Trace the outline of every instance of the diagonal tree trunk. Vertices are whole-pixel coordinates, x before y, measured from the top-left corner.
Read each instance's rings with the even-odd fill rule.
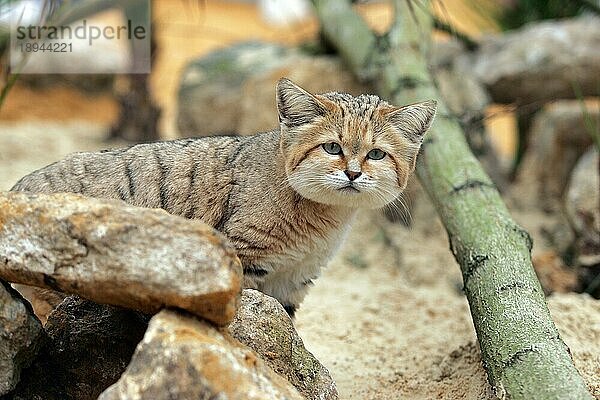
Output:
[[[462,270],[464,286],[481,349],[483,362],[493,389],[500,398],[523,399],[591,399],[585,383],[573,365],[569,350],[561,338],[551,318],[542,290],[531,263],[531,240],[528,234],[513,221],[497,190],[469,149],[458,121],[450,115],[429,74],[423,48],[428,43],[432,25],[430,13],[422,8],[423,1],[409,3],[404,0],[396,0],[396,23],[384,37],[376,37],[346,2],[337,0],[313,0],[324,33],[359,77],[372,79],[380,95],[398,105],[430,99],[438,99],[438,114],[425,140],[417,168],[417,174],[436,207],[448,233],[451,249]]]

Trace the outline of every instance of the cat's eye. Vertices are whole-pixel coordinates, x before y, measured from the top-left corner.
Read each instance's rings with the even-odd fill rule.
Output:
[[[383,151],[379,149],[372,149],[372,150],[368,152],[367,157],[369,159],[375,160],[379,160],[383,159],[386,155],[387,154]]]
[[[330,143],[326,143],[322,144],[323,149],[328,153],[334,155],[338,155],[342,154],[342,150],[340,145],[338,143],[332,142],[328,142]]]

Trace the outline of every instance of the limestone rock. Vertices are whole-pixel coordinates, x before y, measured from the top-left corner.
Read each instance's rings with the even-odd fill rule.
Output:
[[[346,70],[339,59],[329,56],[309,56],[296,49],[261,43],[242,43],[220,50],[215,51],[189,64],[183,73],[178,96],[178,128],[182,136],[204,136],[220,134],[251,134],[267,131],[278,127],[278,122],[275,101],[275,84],[280,77],[287,76],[306,89],[317,93],[331,91],[346,91],[354,95],[370,91],[363,86],[357,84],[351,73]]]
[[[568,188],[565,203],[565,210],[576,236],[576,246],[579,262],[584,265],[591,265],[600,263],[600,191],[599,160],[598,151],[594,148],[585,153],[578,162],[573,172]]]
[[[7,283],[0,281],[0,396],[6,394],[16,386],[20,378],[22,368],[27,367],[41,346],[44,336],[40,321],[35,317],[29,304]]]
[[[301,395],[287,382],[275,373],[251,350],[206,323],[191,316],[187,316],[165,309],[152,318],[143,340],[138,346],[129,366],[118,382],[101,394],[98,400],[135,399],[226,399],[231,400],[302,399]]]
[[[146,312],[156,312],[167,305],[187,310],[219,324],[226,324],[233,318],[239,297],[242,270],[234,249],[218,232],[201,222],[174,216],[160,210],[146,209],[128,206],[119,201],[91,199],[72,194],[37,194],[14,192],[0,194],[0,278],[10,281],[79,295],[93,301],[137,309]]]
[[[22,381],[11,395],[10,400],[32,399],[57,400],[95,400],[104,389],[116,382],[127,366],[138,342],[142,339],[147,325],[148,317],[136,311],[98,304],[70,295],[50,315],[45,327],[49,339],[30,368],[24,371]]]
[[[582,95],[596,95],[600,81],[600,19],[592,16],[584,16],[574,19],[542,22],[528,25],[518,30],[500,35],[490,36],[481,40],[479,49],[475,54],[465,57],[462,63],[466,70],[471,70],[475,77],[486,85],[494,101],[502,103],[516,102],[526,104],[538,101],[547,101],[559,98],[576,98],[574,86],[580,88]]]
[[[525,186],[535,190],[538,199],[545,210],[550,211],[560,208],[560,204],[571,173],[578,159],[592,144],[592,139],[586,123],[586,117],[595,120],[600,119],[600,108],[588,107],[585,113],[580,101],[574,100],[562,100],[546,106],[535,117],[529,135],[528,151],[523,162],[519,178]]]
[[[306,399],[319,400],[338,399],[338,394],[335,384],[328,371],[304,346],[302,340],[295,330],[292,322],[285,310],[277,300],[256,290],[247,289],[242,292],[241,303],[235,318],[229,326],[229,330],[232,336],[258,353],[272,369],[293,384]]]

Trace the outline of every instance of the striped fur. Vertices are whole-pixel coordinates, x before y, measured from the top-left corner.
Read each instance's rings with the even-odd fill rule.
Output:
[[[224,233],[234,244],[244,267],[246,287],[256,288],[278,299],[291,312],[297,309],[308,288],[339,244],[353,216],[359,208],[381,207],[395,199],[405,187],[408,174],[412,171],[422,135],[433,117],[435,105],[431,103],[395,108],[376,97],[364,95],[356,98],[343,94],[312,95],[283,78],[277,88],[280,129],[252,136],[192,138],[136,145],[121,149],[74,154],[22,178],[11,190],[43,192],[73,192],[99,198],[116,198],[137,206],[164,209],[173,214],[203,221]],[[339,187],[350,182],[344,172],[350,168],[363,173],[353,184],[357,187],[350,191]],[[325,152],[321,145],[331,141],[339,143],[345,151],[343,155],[333,156]],[[388,152],[384,159],[376,161],[364,158],[368,151],[376,147]]]

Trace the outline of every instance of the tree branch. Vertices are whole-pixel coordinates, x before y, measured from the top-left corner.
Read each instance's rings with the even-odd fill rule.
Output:
[[[324,34],[338,50],[340,55],[344,59],[356,74],[363,77],[370,62],[369,57],[375,47],[376,39],[370,29],[356,13],[344,1],[336,2],[338,1],[315,0],[314,3],[318,7],[319,13],[328,23],[321,26]],[[352,43],[352,47],[348,48],[344,43]]]

